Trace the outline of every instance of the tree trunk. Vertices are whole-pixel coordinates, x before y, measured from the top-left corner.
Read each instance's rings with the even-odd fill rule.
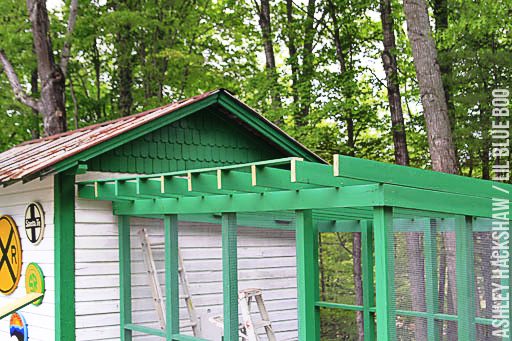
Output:
[[[31,109],[33,114],[33,124],[31,129],[31,133],[32,139],[36,139],[40,138],[39,123],[39,113],[36,109]],[[31,96],[35,99],[38,95],[38,74],[37,67],[32,71],[31,76]]]
[[[305,126],[307,122],[307,118],[309,114],[312,102],[312,80],[314,72],[314,65],[313,44],[315,35],[315,31],[314,27],[315,17],[314,18],[316,7],[315,0],[309,0],[307,6],[306,19],[304,25],[304,42],[302,52],[302,71],[300,79],[300,88],[299,95],[301,103],[301,109],[298,116],[295,121],[298,126]]]
[[[272,105],[273,109],[277,109],[281,107],[282,103],[278,88],[278,76],[276,66],[274,49],[272,36],[270,4],[269,0],[261,0],[261,5],[257,8],[259,16],[259,24],[261,29],[266,62],[266,68],[271,81],[270,90],[272,101]]]
[[[293,16],[293,0],[286,0],[287,28],[287,45],[289,52],[290,62],[292,74],[291,73],[292,83],[292,95],[294,104],[298,105],[299,99],[298,91],[297,89],[298,85],[299,73],[298,60],[297,49],[295,41],[295,27]]]
[[[122,116],[129,116],[132,112],[133,99],[132,90],[133,83],[132,48],[132,44],[130,32],[130,27],[125,27],[122,31],[117,34],[118,50],[118,76],[119,98],[118,106],[119,108],[119,114]]]
[[[45,0],[27,0],[27,6],[30,20],[32,24],[32,31],[35,51],[37,56],[38,75],[41,82],[40,112],[43,117],[44,132],[46,136],[56,134],[66,130],[66,112],[64,96],[65,88],[65,77],[59,65],[55,63],[52,44],[49,29],[49,19]]]
[[[407,166],[409,165],[409,155],[407,147],[406,133],[399,86],[397,60],[395,55],[396,47],[391,2],[390,0],[381,0],[380,5],[381,18],[383,33],[383,43],[384,49],[382,55],[383,64],[386,76],[389,108],[390,108],[395,159],[396,164]],[[423,249],[421,241],[421,232],[408,232],[406,235],[406,246],[408,257],[408,272],[411,289],[412,309],[415,311],[425,311],[426,305],[425,301],[424,262]],[[427,340],[427,327],[425,319],[421,318],[416,318],[415,323],[415,340]]]
[[[71,0],[67,30],[67,36],[61,54],[60,65],[55,62],[49,27],[49,19],[45,0],[26,0],[29,17],[32,26],[33,46],[37,61],[37,71],[41,86],[39,99],[27,95],[24,91],[13,67],[4,52],[0,48],[0,61],[8,78],[16,99],[43,115],[44,136],[56,134],[66,130],[65,85],[65,77],[70,56],[71,46],[71,36],[75,26],[78,7],[78,0]]]
[[[404,0],[404,8],[407,22],[408,34],[411,45],[427,129],[429,147],[432,163],[432,168],[436,171],[458,174],[458,166],[450,121],[448,113],[447,103],[437,56],[437,51],[430,25],[426,0]],[[456,259],[455,255],[456,237],[454,231],[445,235],[444,241],[447,253],[448,301],[448,313],[453,313],[457,310],[456,303],[457,292],[456,287]],[[452,323],[448,323],[448,333],[456,333],[456,326]]]
[[[427,129],[429,146],[432,162],[432,168],[437,171],[458,174],[458,168],[449,117],[440,69],[437,58],[437,51],[430,26],[426,0],[404,0],[404,8],[407,22],[408,34],[411,45],[424,113]]]

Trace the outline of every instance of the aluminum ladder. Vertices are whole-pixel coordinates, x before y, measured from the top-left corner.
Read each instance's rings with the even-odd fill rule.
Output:
[[[159,270],[156,267],[153,255],[153,249],[164,249],[166,243],[162,242],[151,242],[146,228],[142,228],[138,232],[142,250],[143,258],[147,273],[149,282],[151,288],[153,301],[159,321],[160,328],[164,330],[166,325],[165,316],[165,304],[161,286],[158,277],[158,273],[165,273],[165,269]],[[183,295],[179,298],[185,300],[190,322],[184,324],[180,324],[180,328],[191,328],[194,336],[200,336],[200,331],[198,319],[189,289],[189,285],[180,248],[178,252],[179,263],[178,268],[179,278]]]

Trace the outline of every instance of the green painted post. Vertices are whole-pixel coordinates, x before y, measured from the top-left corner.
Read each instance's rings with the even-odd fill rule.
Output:
[[[394,287],[395,287],[394,278],[394,254],[393,219],[392,207],[378,206],[374,208],[374,224],[376,279],[376,304],[377,334],[380,341],[396,341],[396,309]]]
[[[298,210],[296,213],[296,244],[297,272],[299,335],[299,340],[304,340],[313,341],[320,340],[320,311],[316,304],[319,299],[319,277],[318,254],[318,235],[317,224],[313,224],[312,210]]]
[[[173,335],[179,334],[179,274],[178,270],[179,266],[178,241],[178,220],[176,215],[166,215],[164,218],[165,240],[165,284],[166,306],[166,340],[169,341],[173,340]]]
[[[428,341],[435,341],[439,340],[439,331],[434,316],[438,311],[438,279],[437,256],[437,222],[433,219],[424,219],[424,239],[423,237],[424,245],[425,264],[426,284],[426,310],[428,314],[427,321]]]
[[[75,317],[75,177],[74,173],[67,172],[58,174],[54,176],[54,244],[55,278],[55,341],[63,340],[70,341],[76,340],[75,329],[76,320]]]
[[[132,323],[131,280],[131,270],[130,221],[128,216],[118,216],[119,256],[119,266],[120,288],[120,325],[121,341],[132,341],[132,331],[125,328],[125,325]]]
[[[222,213],[222,258],[224,309],[224,341],[239,341],[238,294],[238,274],[237,251],[237,231],[236,214],[232,213]]]
[[[473,235],[472,222],[472,217],[468,216],[459,216],[455,218],[456,244],[456,271],[457,293],[458,336],[459,341],[471,341],[476,339],[476,326],[475,322],[476,306],[474,267]]]
[[[363,308],[364,330],[365,340],[369,341],[373,341],[376,339],[375,334],[375,320],[374,315],[369,309],[375,306],[374,291],[374,282],[373,278],[374,273],[373,250],[373,237],[371,221],[365,220],[361,220],[360,222],[362,249],[362,270],[363,292]]]

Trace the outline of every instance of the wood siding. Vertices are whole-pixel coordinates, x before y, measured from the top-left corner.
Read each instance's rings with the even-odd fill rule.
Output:
[[[24,316],[29,326],[29,336],[31,341],[46,341],[54,339],[54,309],[55,305],[54,278],[54,242],[53,213],[53,178],[49,177],[42,181],[33,181],[27,184],[15,184],[1,190],[0,195],[0,215],[11,215],[17,225],[21,239],[23,252],[23,264],[22,275],[18,287],[14,293],[8,296],[0,295],[0,306],[12,300],[26,295],[25,286],[25,273],[27,265],[31,262],[35,262],[40,265],[45,276],[46,292],[42,306],[29,305],[20,311]],[[40,202],[45,212],[45,219],[46,225],[44,238],[38,246],[29,242],[24,229],[24,215],[27,204],[34,201]],[[0,340],[10,340],[9,329],[9,317],[0,320]]]
[[[112,214],[110,203],[102,202],[94,202],[78,199],[76,210],[76,307],[77,340],[119,340],[119,292],[117,223]],[[255,287],[264,289],[264,298],[279,340],[297,336],[297,317],[295,259],[295,237],[293,232],[244,228],[239,230],[239,288]],[[207,320],[210,316],[222,314],[221,238],[219,225],[204,223],[182,223],[180,225],[180,243],[189,280],[192,298],[202,322],[203,337],[218,340],[216,328]],[[152,241],[163,241],[163,226],[161,220],[139,219],[132,219],[132,253],[133,321],[146,326],[157,327],[157,317],[152,301],[138,237],[136,232],[139,228],[147,227]],[[163,269],[163,249],[154,253],[158,269]],[[180,300],[180,316],[185,319],[188,315],[184,305],[184,300]],[[159,337],[136,337],[140,340],[159,340]],[[163,272],[160,276],[160,283],[164,284]],[[190,329],[185,329],[184,333],[190,333]]]

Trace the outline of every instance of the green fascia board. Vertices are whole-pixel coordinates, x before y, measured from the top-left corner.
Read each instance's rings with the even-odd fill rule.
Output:
[[[62,172],[81,163],[138,138],[183,118],[198,111],[217,103],[222,106],[245,123],[257,131],[271,142],[275,144],[293,156],[303,157],[307,160],[325,163],[326,162],[293,139],[270,122],[260,115],[230,95],[224,90],[220,91],[196,102],[176,110],[168,115],[165,115],[104,142],[68,158],[56,164],[46,173],[57,172]],[[39,177],[42,174],[38,174],[33,177]]]
[[[414,209],[428,211],[441,212],[489,218],[492,217],[492,203],[490,198],[485,198],[444,192],[400,186],[384,184],[383,187],[384,205],[388,206]]]
[[[341,155],[334,155],[334,175],[337,176],[360,180],[376,182],[387,184],[445,192],[488,198],[507,196],[508,195],[503,192],[492,187],[497,185],[504,191],[508,191],[509,197],[512,190],[512,185],[500,182],[496,182],[451,174],[444,173],[387,163],[357,158]]]
[[[298,190],[279,191],[263,193],[241,193],[225,195],[215,195],[200,197],[167,198],[147,200],[138,200],[131,202],[113,202],[115,215],[148,215],[171,214],[195,214],[226,212],[259,212],[302,209],[320,209],[340,207],[364,207],[381,205],[383,201],[381,188],[377,185],[360,185],[340,189],[332,188],[317,188]]]

